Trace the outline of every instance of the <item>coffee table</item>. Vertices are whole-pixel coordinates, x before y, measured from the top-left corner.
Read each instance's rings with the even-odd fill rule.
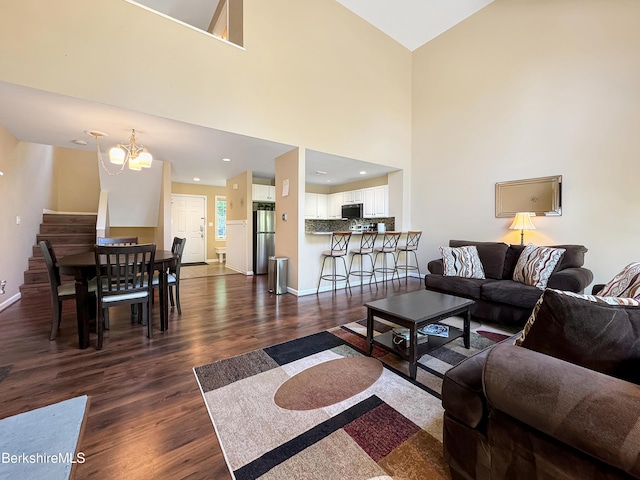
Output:
[[[412,379],[416,378],[418,359],[427,353],[441,346],[458,338],[463,337],[465,347],[470,349],[470,308],[475,302],[469,299],[427,290],[420,290],[367,303],[367,334],[368,354],[371,355],[374,344],[382,347],[396,354],[409,362],[409,372]],[[410,333],[409,344],[406,348],[394,344],[391,331],[374,337],[374,317],[380,318],[409,329]],[[418,339],[418,329],[455,315],[462,315],[464,319],[463,330],[450,326],[448,338],[429,335]]]

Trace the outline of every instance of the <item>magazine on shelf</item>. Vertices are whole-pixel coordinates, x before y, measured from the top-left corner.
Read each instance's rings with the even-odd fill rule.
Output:
[[[449,337],[449,327],[445,325],[437,324],[431,324],[426,326],[419,329],[418,332],[422,334],[443,337]]]

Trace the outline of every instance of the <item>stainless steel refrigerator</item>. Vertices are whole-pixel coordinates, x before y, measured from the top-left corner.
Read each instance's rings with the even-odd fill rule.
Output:
[[[268,274],[268,262],[269,256],[275,256],[275,211],[258,210],[254,212],[253,232],[254,230],[253,253],[253,268],[254,274]]]

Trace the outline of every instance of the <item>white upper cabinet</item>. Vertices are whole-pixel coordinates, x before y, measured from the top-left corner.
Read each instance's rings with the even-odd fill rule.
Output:
[[[332,219],[338,219],[342,218],[343,192],[338,193],[330,194],[327,197],[327,218]]]
[[[252,197],[254,202],[275,202],[275,186],[258,184],[252,184]]]
[[[309,193],[305,193],[305,219],[327,219],[327,195],[323,194]]]
[[[343,203],[346,204],[363,203],[364,195],[364,190],[354,190],[350,191],[343,192]]]
[[[363,215],[365,218],[378,217],[386,217],[389,215],[388,200],[388,186],[386,185],[363,189]]]

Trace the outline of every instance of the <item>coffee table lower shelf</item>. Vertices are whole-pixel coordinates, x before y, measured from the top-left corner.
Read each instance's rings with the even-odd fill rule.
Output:
[[[417,356],[418,358],[458,338],[463,337],[464,333],[463,330],[453,327],[449,327],[449,335],[445,337],[430,335],[426,335],[419,338],[417,348]],[[406,348],[401,348],[393,342],[392,332],[391,331],[373,337],[373,341],[374,345],[378,345],[408,361],[411,362],[410,350],[408,343]]]

